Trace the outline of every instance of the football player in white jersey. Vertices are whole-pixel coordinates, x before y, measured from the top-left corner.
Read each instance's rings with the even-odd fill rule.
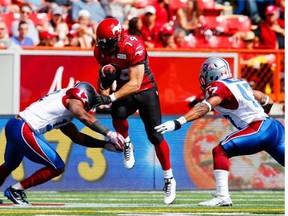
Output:
[[[206,206],[232,206],[232,201],[229,194],[228,182],[229,166],[229,158],[236,156],[254,154],[261,151],[265,151],[269,154],[280,164],[284,167],[284,126],[279,122],[269,117],[268,114],[274,102],[268,96],[261,92],[256,90],[252,90],[246,81],[232,78],[232,74],[228,63],[225,59],[218,57],[209,57],[202,65],[200,76],[201,87],[205,95],[205,100],[197,104],[181,117],[173,121],[168,121],[155,127],[155,129],[163,134],[166,132],[180,129],[182,124],[201,118],[209,112],[214,109],[231,122],[238,130],[229,135],[216,146],[213,149],[214,174],[216,181],[216,192],[211,200],[199,203],[199,205]]]
[[[94,98],[97,93],[91,84],[84,82],[79,82],[72,88],[61,89],[45,96],[32,104],[8,121],[5,127],[5,131],[7,142],[4,157],[4,162],[0,167],[0,187],[11,172],[17,168],[25,157],[34,162],[45,166],[38,170],[33,174],[5,190],[3,194],[15,204],[28,204],[24,190],[34,186],[39,185],[48,181],[64,172],[65,164],[59,155],[41,135],[42,134],[53,129],[59,129],[75,143],[88,147],[95,148],[103,148],[115,152],[123,152],[124,139],[120,134],[109,130],[96,119],[96,117],[88,112],[94,107]],[[79,119],[84,124],[92,130],[105,136],[107,140],[99,140],[81,132],[77,128],[72,122],[73,118]]]

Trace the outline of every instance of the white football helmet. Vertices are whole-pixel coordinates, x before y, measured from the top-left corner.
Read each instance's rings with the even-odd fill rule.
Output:
[[[232,75],[228,62],[224,59],[220,57],[211,57],[204,61],[204,62],[202,65],[200,75],[200,83],[202,88],[204,88],[212,82],[218,80],[220,80],[233,77],[232,76]]]

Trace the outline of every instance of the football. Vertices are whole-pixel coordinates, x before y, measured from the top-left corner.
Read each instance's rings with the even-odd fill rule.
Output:
[[[113,76],[115,80],[116,74],[116,69],[113,65],[109,64],[108,65],[104,65],[101,69],[101,73],[102,77],[111,78],[113,78]]]
[[[108,89],[112,84],[116,78],[116,69],[113,65],[109,64],[108,65],[104,65],[100,70],[100,85],[101,89]]]

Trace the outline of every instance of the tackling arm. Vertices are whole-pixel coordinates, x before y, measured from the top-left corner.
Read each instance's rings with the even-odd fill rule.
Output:
[[[222,100],[219,96],[212,96],[212,97],[199,103],[198,103],[185,114],[179,118],[173,121],[168,121],[155,127],[156,130],[162,134],[166,133],[165,132],[177,130],[181,128],[181,126],[187,122],[193,121],[200,118],[204,116],[223,101]]]
[[[117,132],[113,132],[111,131],[98,121],[93,115],[89,113],[85,110],[81,101],[76,99],[66,99],[70,101],[68,101],[68,105],[69,109],[73,114],[73,116],[81,121],[81,122],[94,131],[100,133],[108,138],[110,142],[114,144],[117,149],[123,149],[124,138],[118,133]]]

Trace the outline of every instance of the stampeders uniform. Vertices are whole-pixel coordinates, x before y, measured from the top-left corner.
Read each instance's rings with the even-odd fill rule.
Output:
[[[54,169],[60,169],[64,168],[65,164],[55,150],[50,146],[48,142],[41,138],[41,134],[60,127],[67,124],[72,121],[73,117],[71,112],[66,106],[65,99],[70,98],[75,98],[81,100],[85,107],[88,103],[87,97],[81,90],[76,88],[72,88],[70,89],[65,89],[59,90],[45,96],[32,104],[24,110],[19,113],[16,117],[9,120],[5,129],[7,141],[5,159],[5,166],[10,170],[14,170],[21,162],[24,156],[37,163],[43,164]],[[19,151],[15,151],[15,149],[19,149]]]
[[[229,157],[253,154],[263,150],[267,152],[279,163],[284,166],[284,139],[282,138],[284,133],[284,126],[278,121],[271,118],[266,114],[258,101],[254,98],[252,90],[246,81],[239,79],[226,79],[222,80],[218,80],[207,86],[205,93],[205,98],[207,99],[215,95],[216,95],[223,99],[220,105],[216,106],[214,109],[227,119],[239,130],[229,135],[220,143]]]
[[[124,35],[119,44],[119,50],[115,56],[105,55],[96,45],[94,51],[94,55],[96,59],[101,65],[112,64],[117,70],[117,75],[116,79],[117,83],[116,91],[119,89],[129,81],[128,68],[135,65],[144,64],[145,71],[141,86],[138,92],[123,99],[114,101],[111,107],[111,113],[113,121],[126,119],[126,118],[134,113],[138,110],[145,125],[145,128],[150,142],[156,145],[160,144],[163,139],[163,135],[155,131],[154,127],[161,123],[161,117],[160,106],[157,88],[153,73],[152,73],[148,63],[148,57],[145,45],[143,41],[135,36],[128,35]]]

